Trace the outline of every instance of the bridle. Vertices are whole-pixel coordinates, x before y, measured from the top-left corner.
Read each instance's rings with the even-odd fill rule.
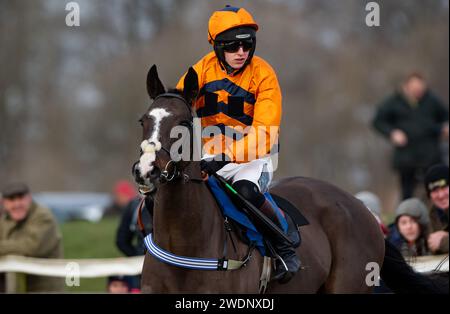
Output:
[[[178,161],[172,160],[170,150],[165,147],[161,144],[161,149],[169,155],[170,159],[166,164],[159,177],[160,183],[164,183],[173,181],[177,179],[183,178],[184,182],[193,181],[203,181],[203,179],[190,178],[187,174],[183,173],[177,167]],[[186,107],[190,116],[189,120],[187,119],[180,122],[177,126],[184,126],[188,128],[192,139],[193,131],[193,124],[194,114],[191,108],[191,106],[185,98],[180,95],[176,93],[167,92],[159,95],[155,97],[154,102],[162,98],[175,98],[181,100]],[[172,172],[170,169],[172,165]]]

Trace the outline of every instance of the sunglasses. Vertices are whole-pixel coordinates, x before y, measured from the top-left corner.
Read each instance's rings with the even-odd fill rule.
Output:
[[[247,39],[249,40],[233,41],[220,43],[220,45],[223,49],[225,52],[234,53],[239,51],[240,47],[242,47],[244,52],[246,52],[250,50],[253,46],[253,40],[251,39]]]

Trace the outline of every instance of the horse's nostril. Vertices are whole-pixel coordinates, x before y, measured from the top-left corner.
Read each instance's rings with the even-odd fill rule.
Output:
[[[154,167],[150,173],[150,176],[149,176],[151,179],[155,179],[159,177],[160,176],[160,172],[159,168]]]
[[[137,161],[133,164],[132,169],[132,174],[135,176],[140,175],[139,165],[139,161]]]

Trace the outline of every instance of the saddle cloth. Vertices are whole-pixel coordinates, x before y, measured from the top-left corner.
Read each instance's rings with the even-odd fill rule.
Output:
[[[259,232],[255,226],[243,211],[238,209],[234,203],[222,188],[221,185],[216,178],[209,176],[207,183],[221,210],[224,216],[234,221],[245,229],[245,234],[249,242],[253,242],[262,256],[266,256],[266,248],[264,244],[264,236]],[[271,202],[274,207],[277,211],[277,215],[282,226],[282,229],[286,234],[288,230],[288,223],[284,213],[275,202],[269,192],[264,193],[267,200]]]

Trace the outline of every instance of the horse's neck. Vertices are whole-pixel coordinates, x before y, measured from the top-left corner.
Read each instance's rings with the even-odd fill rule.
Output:
[[[191,256],[195,254],[202,256],[206,254],[216,254],[221,232],[222,219],[217,205],[205,183],[191,181],[185,184],[181,179],[179,181],[162,185],[159,189],[157,197],[155,201],[154,218],[154,238],[156,243],[163,248],[170,251],[175,254]],[[217,238],[212,236],[217,234]]]

